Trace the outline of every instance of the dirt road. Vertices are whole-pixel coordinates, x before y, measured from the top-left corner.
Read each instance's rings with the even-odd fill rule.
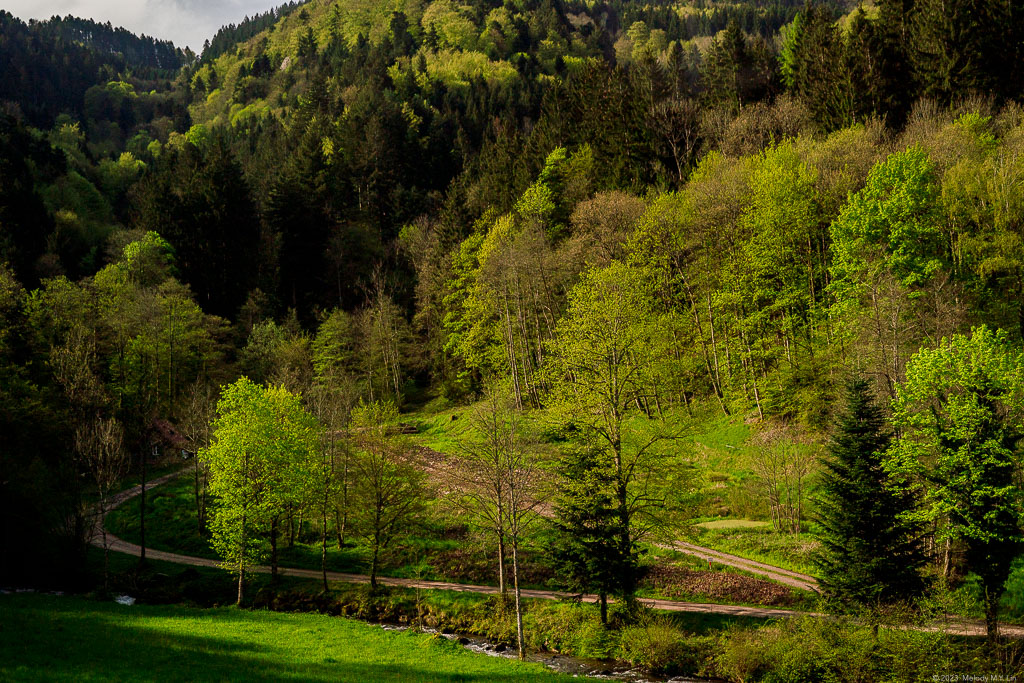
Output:
[[[685,542],[680,541],[663,546],[671,549],[712,562],[736,568],[752,574],[760,575],[775,581],[794,588],[815,592],[819,592],[818,582],[814,577],[722,552]]]
[[[653,599],[644,599],[643,603],[654,608],[667,611],[763,618],[789,618],[803,616],[826,617],[827,615],[791,610]],[[812,577],[748,560],[691,544],[681,542],[676,544],[679,551],[770,577],[788,585],[814,591],[817,585]],[[447,582],[384,577],[378,577],[378,583],[398,587],[456,591],[481,594],[497,594],[497,587]],[[917,630],[940,631],[962,635],[985,635],[985,624],[958,620],[950,620],[944,623],[928,626],[912,627]],[[218,561],[147,548],[146,555],[148,559],[192,566],[217,567]],[[110,550],[138,556],[142,548],[108,533],[106,537]],[[558,600],[574,598],[573,594],[558,591],[522,590],[525,598]],[[319,570],[292,568],[278,568],[281,575],[318,580],[323,576]],[[369,583],[368,575],[328,572],[328,581],[352,583]],[[108,503],[108,511],[141,493],[140,485],[115,494]],[[187,469],[163,476],[147,483],[147,490],[191,471]],[[1002,635],[1017,638],[1024,638],[1024,627],[1003,626],[999,629]],[[270,566],[260,566],[250,570],[260,573],[270,573]],[[95,533],[92,544],[102,547],[101,533]],[[596,602],[597,595],[583,595],[584,602]],[[104,520],[96,519],[96,531],[100,531]],[[739,565],[748,564],[752,569]]]

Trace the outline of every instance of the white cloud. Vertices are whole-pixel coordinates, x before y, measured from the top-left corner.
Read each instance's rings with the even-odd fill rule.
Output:
[[[161,39],[170,39],[179,47],[189,46],[197,53],[201,51],[204,41],[211,38],[222,25],[240,22],[245,16],[263,12],[281,4],[281,0],[7,0],[2,7],[21,19],[46,19],[54,15],[65,16],[69,14],[123,27],[137,34],[145,34]]]

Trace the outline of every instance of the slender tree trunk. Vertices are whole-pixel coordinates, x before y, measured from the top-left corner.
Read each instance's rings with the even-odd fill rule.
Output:
[[[507,589],[505,571],[506,560],[505,553],[505,543],[503,531],[499,531],[497,535],[498,545],[498,565],[499,587],[499,593],[503,600],[507,597]]]
[[[688,295],[695,324],[701,344],[702,353],[708,375],[717,399],[724,414],[731,415],[731,414],[724,400],[724,393],[711,361],[711,357],[708,350],[708,345],[705,340],[697,305],[692,293],[687,284]]]
[[[513,537],[512,542],[513,570],[513,574],[515,597],[515,603],[517,630],[518,655],[520,660],[525,660],[525,642],[522,612],[521,595],[518,572],[518,556],[517,551],[518,543],[517,539]]]
[[[372,590],[375,591],[377,587],[377,576],[379,560],[379,541],[375,538],[374,543],[370,574],[370,585]]]
[[[145,450],[143,450],[142,457],[140,507],[140,550],[139,565],[145,564],[146,558],[145,525],[146,509],[147,461]]]
[[[707,306],[709,318],[709,327],[710,331],[712,352],[714,363],[714,370],[715,380],[718,386],[721,386],[721,376],[718,355],[718,347],[716,339],[715,326],[711,299],[709,295],[707,302]]]
[[[949,574],[950,566],[951,553],[950,552],[951,544],[951,540],[947,535],[944,552],[943,573],[943,578],[948,578]]]
[[[200,502],[200,491],[199,468],[198,455],[194,455],[194,492],[196,508],[197,531],[201,538],[203,531],[203,524],[201,507]]]
[[[321,551],[321,563],[323,586],[325,593],[328,589],[326,560],[327,554],[327,525],[328,521],[327,508],[327,502],[325,499],[322,518]]]
[[[341,508],[336,508],[335,513],[336,529],[338,549],[343,551],[344,547],[347,516],[347,512],[342,512]]]
[[[271,573],[272,581],[278,581],[278,542],[278,519],[276,516],[271,523],[270,539],[271,543]]]
[[[238,563],[238,585],[236,606],[241,607],[243,600],[243,592],[245,568],[245,547],[246,537],[245,530],[246,516],[243,512],[241,523],[242,534],[241,539],[241,545]]]
[[[599,595],[601,623],[606,626],[608,622],[608,596],[606,592],[602,591]]]

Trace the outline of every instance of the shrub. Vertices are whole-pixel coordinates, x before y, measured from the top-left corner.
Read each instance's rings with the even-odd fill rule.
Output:
[[[530,646],[538,649],[555,651],[582,657],[597,658],[609,658],[613,649],[609,630],[601,624],[599,612],[594,606],[574,603],[558,603],[547,605],[532,605],[527,615],[527,634]]]
[[[685,635],[666,618],[652,618],[646,624],[624,627],[620,633],[620,657],[635,666],[639,666],[649,671],[672,673],[679,669],[679,663],[683,659]]]

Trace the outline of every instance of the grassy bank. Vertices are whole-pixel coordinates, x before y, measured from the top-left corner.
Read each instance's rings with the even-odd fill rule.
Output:
[[[234,584],[227,572],[152,562],[139,572],[135,558],[112,555],[112,590],[137,596],[141,604],[127,607],[72,598],[26,595],[0,595],[0,680],[88,680],[92,678],[179,680],[297,678],[305,680],[561,680],[536,669],[501,668],[506,662],[468,659],[448,641],[386,632],[338,616],[393,623],[422,624],[446,632],[468,633],[509,645],[514,637],[512,612],[493,597],[458,592],[393,589],[371,594],[366,587],[335,583],[325,593],[316,581],[285,577],[275,585],[267,576],[255,576],[247,589],[246,611],[224,606],[234,599]],[[732,681],[920,681],[952,671],[1009,675],[1024,667],[1022,643],[1007,643],[990,652],[982,639],[949,637],[938,633],[872,628],[870,624],[843,619],[762,620],[613,608],[609,626],[602,625],[595,605],[548,601],[526,601],[525,627],[530,648],[589,658],[622,660],[646,670],[668,674],[697,675]],[[94,568],[101,553],[92,553]],[[105,661],[120,654],[120,662]]]
[[[315,614],[290,614],[229,608],[209,609],[146,605],[124,606],[114,603],[45,595],[14,594],[0,596],[0,679],[12,681],[59,680],[154,680],[169,681],[234,680],[373,681],[457,681],[492,680],[557,683],[571,679],[548,672],[544,667],[470,653],[446,639],[410,632],[390,632],[361,622]]]

